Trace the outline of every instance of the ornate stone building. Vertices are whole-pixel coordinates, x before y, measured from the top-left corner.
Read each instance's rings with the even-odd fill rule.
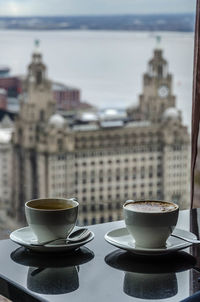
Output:
[[[187,129],[182,123],[181,114],[175,107],[175,97],[172,91],[172,77],[168,70],[168,65],[160,49],[155,49],[153,58],[148,62],[148,69],[143,78],[143,92],[139,99],[139,107],[129,108],[126,115],[122,117],[113,111],[103,115],[88,114],[86,119],[77,118],[69,124],[63,117],[55,112],[55,102],[52,97],[51,84],[46,75],[46,68],[42,61],[41,53],[35,52],[28,68],[28,74],[24,84],[23,95],[19,116],[16,121],[13,139],[14,162],[13,167],[13,180],[12,213],[19,221],[23,220],[24,201],[38,197],[67,197],[76,196],[80,203],[79,224],[101,223],[122,218],[122,205],[126,199],[156,199],[175,200],[183,209],[189,205],[189,177],[190,155],[190,141]]]

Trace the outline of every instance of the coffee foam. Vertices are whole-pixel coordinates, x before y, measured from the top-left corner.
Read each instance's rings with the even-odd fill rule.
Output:
[[[175,204],[170,203],[166,202],[148,201],[140,201],[138,202],[132,202],[125,205],[125,208],[131,210],[135,212],[152,213],[158,213],[169,212],[174,210],[178,208]]]

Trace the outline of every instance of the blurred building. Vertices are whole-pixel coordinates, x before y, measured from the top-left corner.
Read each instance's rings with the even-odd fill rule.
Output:
[[[0,211],[1,215],[0,220],[0,228],[2,225],[6,226],[7,220],[6,216],[6,212],[9,213],[10,209],[10,202],[12,194],[12,158],[13,160],[12,151],[12,146],[11,139],[13,130],[14,122],[14,114],[11,113],[7,111],[3,110],[0,109]]]
[[[66,85],[59,83],[54,82],[52,85],[53,95],[56,101],[57,112],[58,111],[69,111],[84,110],[92,108],[92,106],[87,103],[81,101],[80,94],[80,90],[74,87]]]
[[[4,66],[0,66],[0,109],[6,109],[11,112],[18,113],[20,109],[20,102],[23,84],[24,80],[22,76],[11,76],[9,68]],[[52,82],[52,89],[53,97],[56,102],[56,111],[63,112],[67,113],[67,116],[74,116],[75,111],[82,111],[94,108],[89,104],[81,100],[81,93],[79,89],[71,86],[56,82]]]
[[[175,107],[175,97],[172,91],[172,77],[168,70],[168,65],[160,49],[156,49],[153,56],[148,65],[148,70],[143,79],[143,91],[137,108],[128,108],[127,113],[111,109],[96,113],[91,112],[78,114],[70,123],[61,115],[56,112],[56,102],[52,94],[52,86],[47,77],[46,68],[42,61],[42,56],[40,52],[34,52],[31,63],[28,68],[28,74],[24,84],[22,99],[19,115],[16,119],[13,140],[13,189],[11,201],[12,214],[20,221],[24,220],[23,211],[25,201],[33,198],[44,197],[67,197],[76,196],[80,203],[79,224],[99,223],[122,218],[122,205],[126,199],[162,199],[176,201],[182,209],[188,207],[189,201],[189,192],[190,140],[187,129],[182,123],[181,114]]]
[[[5,89],[1,88],[0,89],[0,109],[2,109],[6,110],[7,108],[7,91]]]
[[[0,66],[0,109],[6,109],[12,112],[17,112],[19,107],[19,96],[21,92],[22,87],[21,86],[21,81],[20,77],[10,75],[10,69],[7,67]]]

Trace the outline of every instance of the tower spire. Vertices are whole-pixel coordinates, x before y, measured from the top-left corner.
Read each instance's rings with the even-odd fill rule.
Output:
[[[156,49],[161,49],[161,36],[160,35],[156,35]]]
[[[40,48],[40,40],[39,39],[35,39],[34,42],[34,53],[38,54],[41,53]]]

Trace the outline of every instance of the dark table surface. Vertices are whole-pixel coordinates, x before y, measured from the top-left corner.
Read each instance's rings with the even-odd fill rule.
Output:
[[[153,257],[130,254],[124,250],[118,249],[106,242],[104,238],[105,233],[116,228],[124,227],[124,221],[106,223],[89,227],[95,234],[95,239],[85,246],[71,253],[33,253],[19,246],[8,239],[0,241],[0,293],[13,301],[28,302],[34,301],[77,302],[98,302],[107,301],[111,302],[146,301],[180,301],[185,298],[200,290],[200,246],[197,245],[175,253],[166,255]],[[198,236],[199,231],[200,213],[200,209],[180,211],[178,227],[186,230],[190,230]]]

